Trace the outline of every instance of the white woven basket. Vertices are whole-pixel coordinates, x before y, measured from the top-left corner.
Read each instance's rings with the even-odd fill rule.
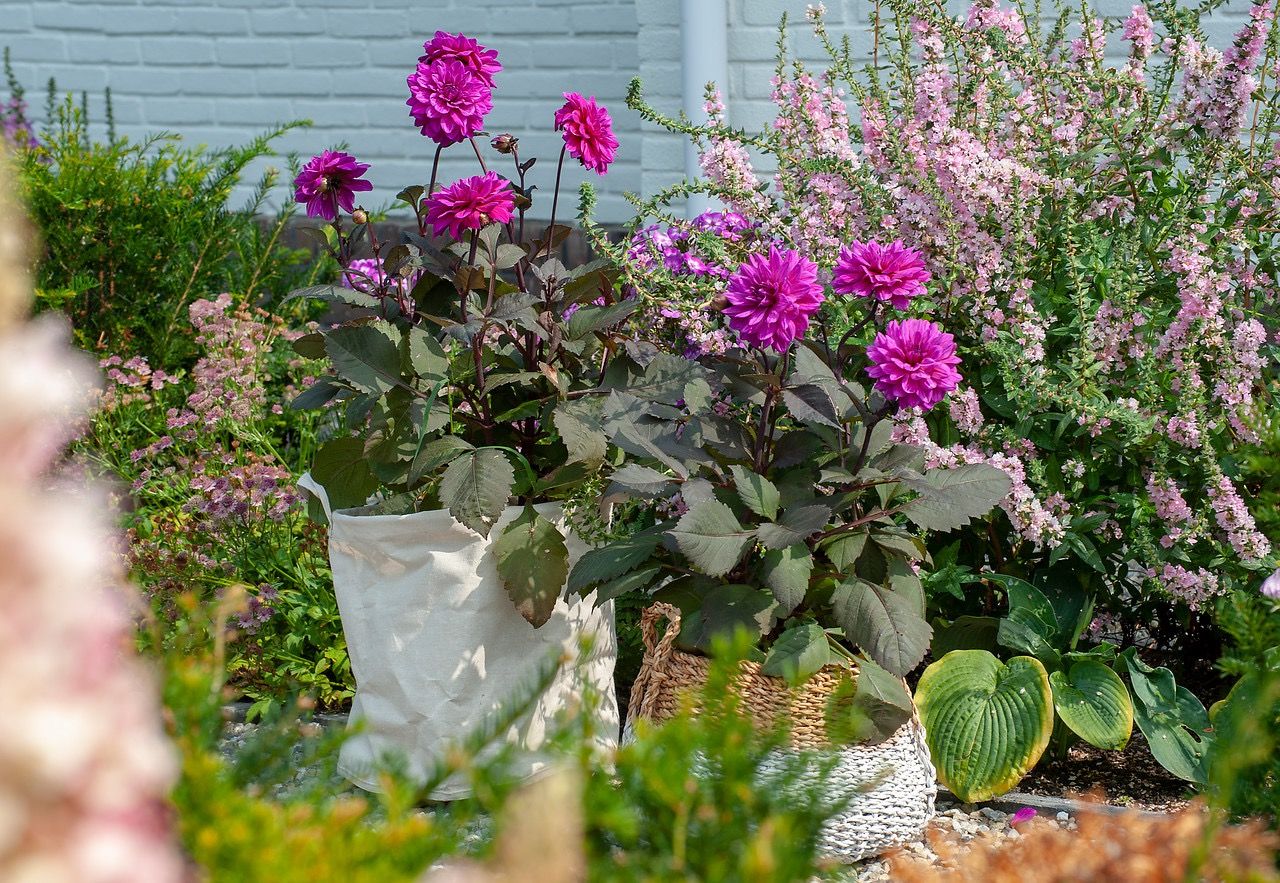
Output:
[[[793,745],[799,750],[835,752],[839,758],[824,782],[834,794],[853,795],[844,810],[828,822],[821,833],[820,848],[825,855],[849,862],[881,854],[921,838],[933,813],[938,784],[921,723],[916,714],[888,739],[877,744],[833,745],[826,740],[825,716],[826,698],[845,675],[843,669],[822,670],[797,691],[789,690],[782,681],[762,674],[754,663],[746,662],[737,685],[743,710],[765,726],[786,715]],[[623,740],[630,741],[633,722],[638,718],[660,721],[673,715],[681,702],[680,694],[704,682],[709,660],[674,649],[674,642],[679,630],[679,612],[668,604],[656,604],[644,612],[641,625],[647,651],[633,689]],[[762,777],[780,769],[786,760],[780,756],[775,764],[764,763]],[[665,618],[669,624],[660,640],[657,636],[658,622]]]

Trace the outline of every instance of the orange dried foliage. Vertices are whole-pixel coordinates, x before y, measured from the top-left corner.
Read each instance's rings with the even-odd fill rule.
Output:
[[[1259,823],[1232,825],[1214,824],[1214,817],[1199,803],[1194,803],[1179,813],[1161,817],[1132,811],[1114,815],[1092,812],[1080,813],[1075,831],[1062,829],[1038,819],[1019,827],[1021,839],[1000,841],[995,835],[962,845],[948,842],[936,831],[929,831],[930,844],[944,862],[940,867],[899,853],[890,860],[890,878],[897,883],[929,883],[933,881],[997,883],[1184,883],[1188,881],[1225,881],[1231,883],[1280,880],[1275,863],[1280,838]]]

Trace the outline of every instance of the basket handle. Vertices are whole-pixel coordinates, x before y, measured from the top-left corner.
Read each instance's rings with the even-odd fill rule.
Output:
[[[652,687],[665,676],[664,672],[680,631],[680,612],[674,605],[658,601],[643,611],[640,622],[641,635],[646,650],[640,669],[632,686],[626,722],[627,727],[633,725],[637,718],[650,718],[659,692]],[[659,622],[663,619],[667,620],[665,631],[659,639],[657,632]]]

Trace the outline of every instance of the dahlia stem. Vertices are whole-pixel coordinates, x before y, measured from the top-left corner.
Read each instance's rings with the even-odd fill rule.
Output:
[[[472,239],[466,264],[462,269],[462,275],[463,285],[460,292],[460,304],[461,322],[465,325],[468,320],[467,307],[466,305],[470,290],[470,277],[471,269],[474,265],[478,247],[478,230],[472,232]]]
[[[553,200],[550,221],[547,234],[547,247],[546,256],[550,259],[554,238],[554,233],[562,171],[567,149],[567,144],[561,149],[558,161],[553,196]]]
[[[428,187],[426,193],[426,198],[432,195],[437,180],[439,164],[444,145],[437,145],[433,160],[431,173]],[[419,206],[415,206],[415,212],[418,213],[419,221],[419,234],[425,236],[426,230],[425,219],[425,215],[423,211]]]
[[[475,140],[474,136],[470,136],[468,140],[473,148],[473,150],[480,165],[483,173],[487,174],[488,170],[486,164]]]

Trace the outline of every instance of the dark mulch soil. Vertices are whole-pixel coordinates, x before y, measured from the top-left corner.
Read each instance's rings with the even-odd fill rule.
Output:
[[[1074,746],[1065,760],[1057,761],[1046,756],[1028,776],[1019,783],[1016,790],[1051,796],[1071,796],[1101,789],[1107,803],[1159,811],[1175,811],[1186,805],[1192,795],[1186,783],[1163,769],[1151,755],[1145,740],[1136,729],[1129,744],[1122,752],[1105,751],[1083,744]]]

